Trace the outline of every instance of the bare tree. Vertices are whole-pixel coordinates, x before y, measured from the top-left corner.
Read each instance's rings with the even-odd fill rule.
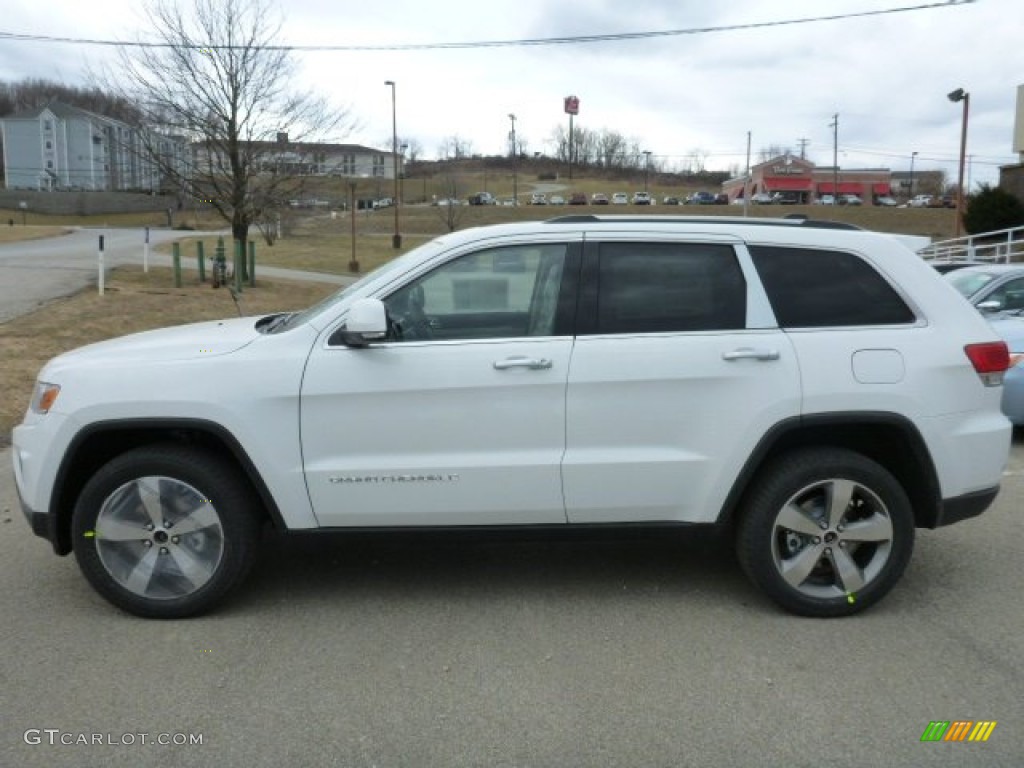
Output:
[[[439,216],[449,232],[455,231],[461,223],[467,210],[460,200],[457,179],[452,175],[446,175],[442,182],[442,188],[445,196],[436,201],[437,209]]]
[[[706,165],[706,160],[710,153],[706,150],[701,148],[694,148],[689,152],[687,157],[688,165],[688,173],[695,175],[704,173]]]
[[[770,144],[761,148],[758,153],[758,162],[767,162],[775,158],[787,155],[794,155],[792,149],[779,144]]]
[[[132,100],[141,111],[145,131],[140,132],[145,154],[159,169],[165,182],[195,198],[206,200],[231,226],[233,238],[245,242],[250,226],[264,219],[285,200],[296,196],[324,159],[323,151],[309,142],[351,127],[346,111],[331,108],[326,101],[297,85],[296,63],[291,53],[276,43],[281,24],[264,0],[193,0],[187,10],[173,0],[158,0],[148,7],[145,43],[120,48],[119,66],[102,77],[109,91]],[[169,137],[180,137],[192,144],[192,162],[184,163],[167,150]]]
[[[411,164],[417,162],[421,159],[423,152],[423,148],[421,142],[417,139],[405,137],[399,137],[398,142],[399,146],[405,146],[408,160]]]
[[[438,158],[441,160],[463,159],[471,156],[472,152],[472,141],[461,137],[457,134],[444,138],[438,148]]]

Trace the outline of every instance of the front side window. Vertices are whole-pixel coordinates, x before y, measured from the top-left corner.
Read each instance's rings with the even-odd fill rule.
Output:
[[[867,262],[853,253],[806,248],[750,245],[749,251],[763,283],[778,323],[782,328],[832,327],[906,324],[915,322],[914,313],[890,284]]]
[[[494,248],[466,255],[447,263],[396,291],[384,300],[391,326],[390,341],[455,340],[546,336],[555,335],[566,252],[566,244],[537,244]]]
[[[732,246],[716,244],[666,243],[605,243],[600,246],[598,299],[596,332],[603,334],[732,330],[744,328],[746,315],[746,284]]]

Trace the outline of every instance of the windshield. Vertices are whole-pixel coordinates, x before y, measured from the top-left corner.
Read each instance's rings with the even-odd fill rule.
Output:
[[[400,271],[411,261],[419,261],[427,255],[423,251],[434,251],[441,247],[440,239],[424,244],[401,256],[383,264],[365,275],[353,283],[331,294],[319,302],[304,310],[290,315],[282,322],[273,328],[273,332],[279,332],[287,328],[301,325],[330,307],[344,301],[348,298],[357,294],[373,282],[395,271]]]
[[[962,270],[958,270],[947,274],[946,279],[964,296],[969,298],[977,293],[998,276],[989,272]]]

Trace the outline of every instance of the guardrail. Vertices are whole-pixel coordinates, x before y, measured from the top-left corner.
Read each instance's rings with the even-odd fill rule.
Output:
[[[935,242],[917,252],[925,259],[985,261],[995,263],[1007,263],[1015,261],[1024,261],[1024,226],[1022,226]]]

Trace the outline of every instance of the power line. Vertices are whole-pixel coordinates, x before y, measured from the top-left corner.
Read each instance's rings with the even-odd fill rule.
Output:
[[[934,2],[884,9],[762,22],[656,31],[566,36],[560,37],[430,43],[388,44],[370,45],[363,44],[299,45],[268,44],[259,46],[266,50],[319,52],[330,51],[406,51],[540,46],[611,42],[748,30],[871,17],[973,4],[977,0],[949,0],[945,2]],[[0,39],[31,42],[139,48],[198,48],[225,50],[246,48],[248,45],[185,44],[148,41],[122,41],[105,39],[64,37],[0,31]]]

